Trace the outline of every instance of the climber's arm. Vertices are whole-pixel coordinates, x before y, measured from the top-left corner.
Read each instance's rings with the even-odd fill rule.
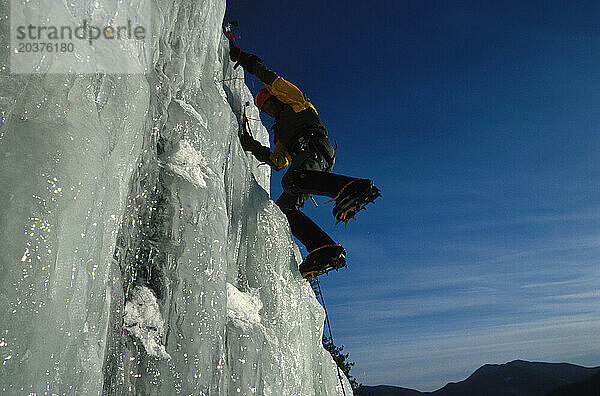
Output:
[[[278,171],[286,167],[291,161],[289,156],[280,144],[276,142],[275,151],[271,152],[269,148],[265,146],[247,134],[242,134],[240,137],[242,148],[246,151],[250,151],[257,160],[270,166],[277,171]]]
[[[265,66],[260,58],[256,55],[243,52],[239,48],[235,47],[230,50],[231,57],[241,64],[245,70],[259,78],[261,82],[265,85],[268,91],[284,103],[291,105],[294,111],[298,112],[310,107],[315,108],[306,98],[304,94],[298,87],[279,76],[274,72]]]
[[[246,53],[237,47],[230,47],[230,57],[233,61],[238,62],[243,66],[245,70],[259,78],[267,86],[272,84],[278,78],[277,74],[267,68],[259,57],[253,54]]]

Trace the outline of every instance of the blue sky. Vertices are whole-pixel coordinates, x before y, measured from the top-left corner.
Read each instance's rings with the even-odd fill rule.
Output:
[[[351,373],[364,384],[391,384],[428,391],[465,378],[484,363],[502,363],[516,359],[569,362],[591,366],[600,365],[600,166],[598,162],[600,114],[600,2],[583,0],[574,5],[559,1],[398,1],[294,2],[266,1],[249,2],[229,1],[226,19],[239,19],[240,47],[261,56],[268,66],[307,92],[338,147],[335,172],[374,179],[384,196],[347,227],[335,226],[330,205],[316,209],[308,202],[304,211],[347,248],[348,269],[321,278],[337,344],[343,344],[356,364]],[[272,174],[272,198],[279,196],[281,174]],[[262,87],[258,82],[247,80],[253,93]]]

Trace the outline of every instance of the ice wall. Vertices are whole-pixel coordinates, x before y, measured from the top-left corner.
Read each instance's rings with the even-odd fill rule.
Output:
[[[334,362],[320,344],[324,315],[310,288],[297,271],[300,254],[291,237],[286,220],[268,196],[270,170],[243,153],[237,139],[239,112],[243,102],[253,100],[242,79],[243,70],[232,70],[221,29],[225,0],[152,0],[153,26],[152,71],[146,75],[11,75],[7,68],[7,46],[1,45],[0,104],[0,394],[81,394],[306,395],[342,395]],[[86,0],[70,0],[67,5],[81,13],[96,5]],[[268,142],[268,132],[254,121],[251,127],[259,141]],[[8,25],[0,24],[3,44],[8,40]],[[8,15],[7,1],[0,2],[1,15]],[[252,106],[250,116],[258,120],[258,111]],[[344,379],[345,394],[351,394],[349,383]]]

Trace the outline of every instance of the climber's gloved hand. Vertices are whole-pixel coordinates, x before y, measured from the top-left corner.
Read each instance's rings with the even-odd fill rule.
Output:
[[[240,50],[239,56],[237,62],[243,66],[249,73],[255,75],[255,65],[263,63],[262,59],[257,56],[253,54],[246,53]]]
[[[252,150],[254,143],[254,139],[248,134],[240,134],[239,137],[241,145],[244,151],[252,151]]]
[[[253,145],[252,152],[253,155],[259,162],[268,164],[269,166],[273,167],[274,165],[270,159],[271,153],[269,148],[261,145],[262,144],[258,144],[254,146]]]

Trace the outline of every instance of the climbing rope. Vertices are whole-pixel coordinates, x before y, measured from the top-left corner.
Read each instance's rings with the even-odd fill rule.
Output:
[[[235,77],[219,80],[219,82],[224,82],[238,80],[245,80],[250,81],[261,82],[258,78],[254,78],[246,76],[244,77]]]
[[[314,277],[310,279],[311,286],[315,292],[318,291],[318,295],[321,299],[321,303],[324,309],[326,322],[329,333],[329,337],[333,346],[335,346],[332,332],[328,315],[326,307],[323,293],[322,293],[319,281],[317,277]],[[344,396],[346,396],[346,394],[340,369],[336,361],[335,362],[340,383]],[[315,290],[315,283],[317,287]]]

